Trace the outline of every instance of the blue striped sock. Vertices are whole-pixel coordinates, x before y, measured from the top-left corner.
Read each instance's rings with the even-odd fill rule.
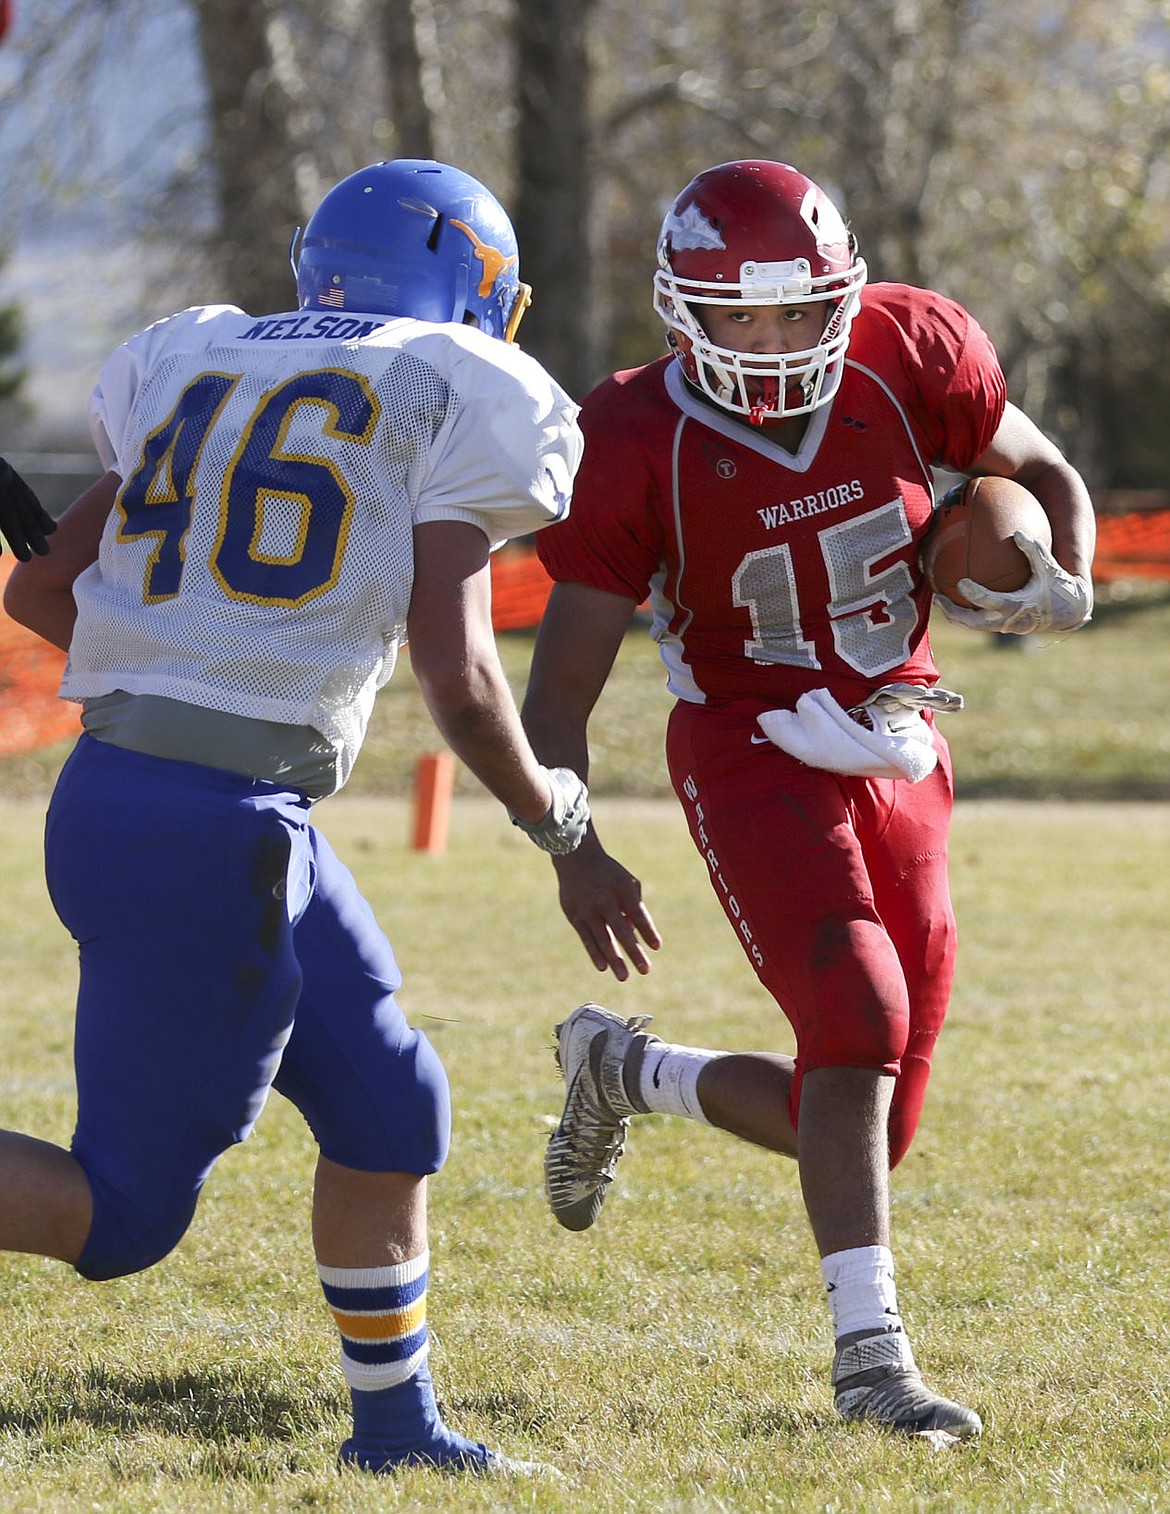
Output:
[[[451,1432],[443,1423],[435,1398],[427,1360],[429,1346],[426,1321],[428,1252],[399,1266],[366,1269],[318,1268],[325,1295],[341,1334],[341,1366],[352,1393],[354,1433],[341,1447],[340,1461],[377,1472],[398,1465],[421,1463],[469,1468],[489,1462],[488,1448]]]
[[[325,1296],[341,1335],[342,1369],[351,1389],[371,1391],[382,1390],[407,1381],[425,1360],[428,1352],[426,1313],[429,1253],[425,1253],[400,1265],[365,1269],[317,1267]]]

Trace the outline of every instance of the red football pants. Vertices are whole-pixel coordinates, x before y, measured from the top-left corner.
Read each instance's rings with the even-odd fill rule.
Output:
[[[949,751],[936,729],[939,767],[920,783],[847,777],[804,765],[767,741],[756,722],[757,705],[740,704],[720,709],[679,702],[669,718],[667,752],[671,779],[718,898],[751,964],[794,1028],[797,1052],[790,1115],[797,1125],[802,1077],[811,1069],[834,1066],[870,1067],[897,1076],[889,1127],[891,1166],[906,1154],[921,1115],[935,1042],[945,1017],[954,971],[956,931],[947,878],[947,840],[953,797]]]

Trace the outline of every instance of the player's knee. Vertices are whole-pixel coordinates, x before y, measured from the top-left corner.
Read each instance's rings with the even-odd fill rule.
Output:
[[[451,1113],[449,1084],[442,1062],[424,1034],[408,1027],[386,1060],[373,1056],[357,1077],[333,1078],[326,1085],[312,1084],[302,1076],[295,1087],[284,1086],[309,1123],[323,1154],[339,1165],[366,1171],[398,1171],[424,1176],[437,1172],[446,1160],[450,1141]]]
[[[897,1009],[870,998],[854,1000],[852,1004],[837,1006],[832,1016],[813,1019],[801,1028],[798,1051],[803,1068],[855,1067],[895,1075],[899,1072],[907,1044],[907,1019]]]
[[[87,1241],[74,1267],[80,1275],[92,1281],[106,1281],[149,1269],[172,1251],[188,1229],[195,1209],[195,1199],[170,1209],[149,1208],[94,1184],[94,1215]]]
[[[848,1004],[837,1005],[832,1016],[818,1017],[803,1027],[799,1042],[800,1060],[805,1069],[837,1067],[855,1067],[897,1076],[907,1044],[907,1021],[897,1004],[891,1005],[870,997],[857,998]]]
[[[425,1036],[419,1034],[414,1051],[413,1119],[404,1128],[404,1136],[412,1149],[409,1161],[400,1162],[398,1170],[422,1173],[436,1173],[444,1164],[449,1150],[451,1127],[451,1108],[449,1082],[441,1059]]]
[[[895,1073],[907,1046],[910,1024],[909,998],[903,968],[885,931],[872,920],[823,920],[816,936],[817,1009],[802,1026],[801,1060],[808,1066],[854,1066]]]

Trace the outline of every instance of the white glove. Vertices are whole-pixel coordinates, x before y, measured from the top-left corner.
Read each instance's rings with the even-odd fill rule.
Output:
[[[1021,590],[1005,593],[993,591],[967,578],[959,580],[958,587],[976,608],[961,607],[940,594],[934,597],[946,618],[967,628],[1022,635],[1037,631],[1073,631],[1092,618],[1093,591],[1090,579],[1067,573],[1043,544],[1018,531],[1014,535],[1015,544],[1027,555],[1033,574]]]
[[[540,850],[553,854],[562,855],[575,852],[584,837],[590,817],[587,787],[574,771],[564,767],[549,769],[541,767],[541,771],[550,782],[551,802],[549,810],[539,822],[525,823],[509,811],[511,822],[524,832]]]

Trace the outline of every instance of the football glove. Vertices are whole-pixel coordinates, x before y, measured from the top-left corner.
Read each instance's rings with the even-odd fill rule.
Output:
[[[584,837],[590,817],[587,787],[574,771],[564,767],[549,769],[541,767],[550,784],[552,800],[549,811],[537,823],[526,823],[509,812],[512,823],[524,832],[538,848],[551,854],[564,855],[575,852]]]
[[[36,495],[27,483],[6,460],[0,457],[0,531],[19,561],[28,562],[33,554],[46,555],[49,549],[45,538],[56,530],[56,522],[44,509]]]
[[[936,600],[945,616],[954,623],[973,629],[1020,635],[1041,631],[1073,631],[1092,618],[1093,590],[1089,578],[1067,573],[1044,545],[1021,532],[1016,532],[1013,539],[1028,558],[1033,574],[1021,590],[1003,593],[991,590],[965,577],[957,586],[976,608],[961,607],[940,594]]]

